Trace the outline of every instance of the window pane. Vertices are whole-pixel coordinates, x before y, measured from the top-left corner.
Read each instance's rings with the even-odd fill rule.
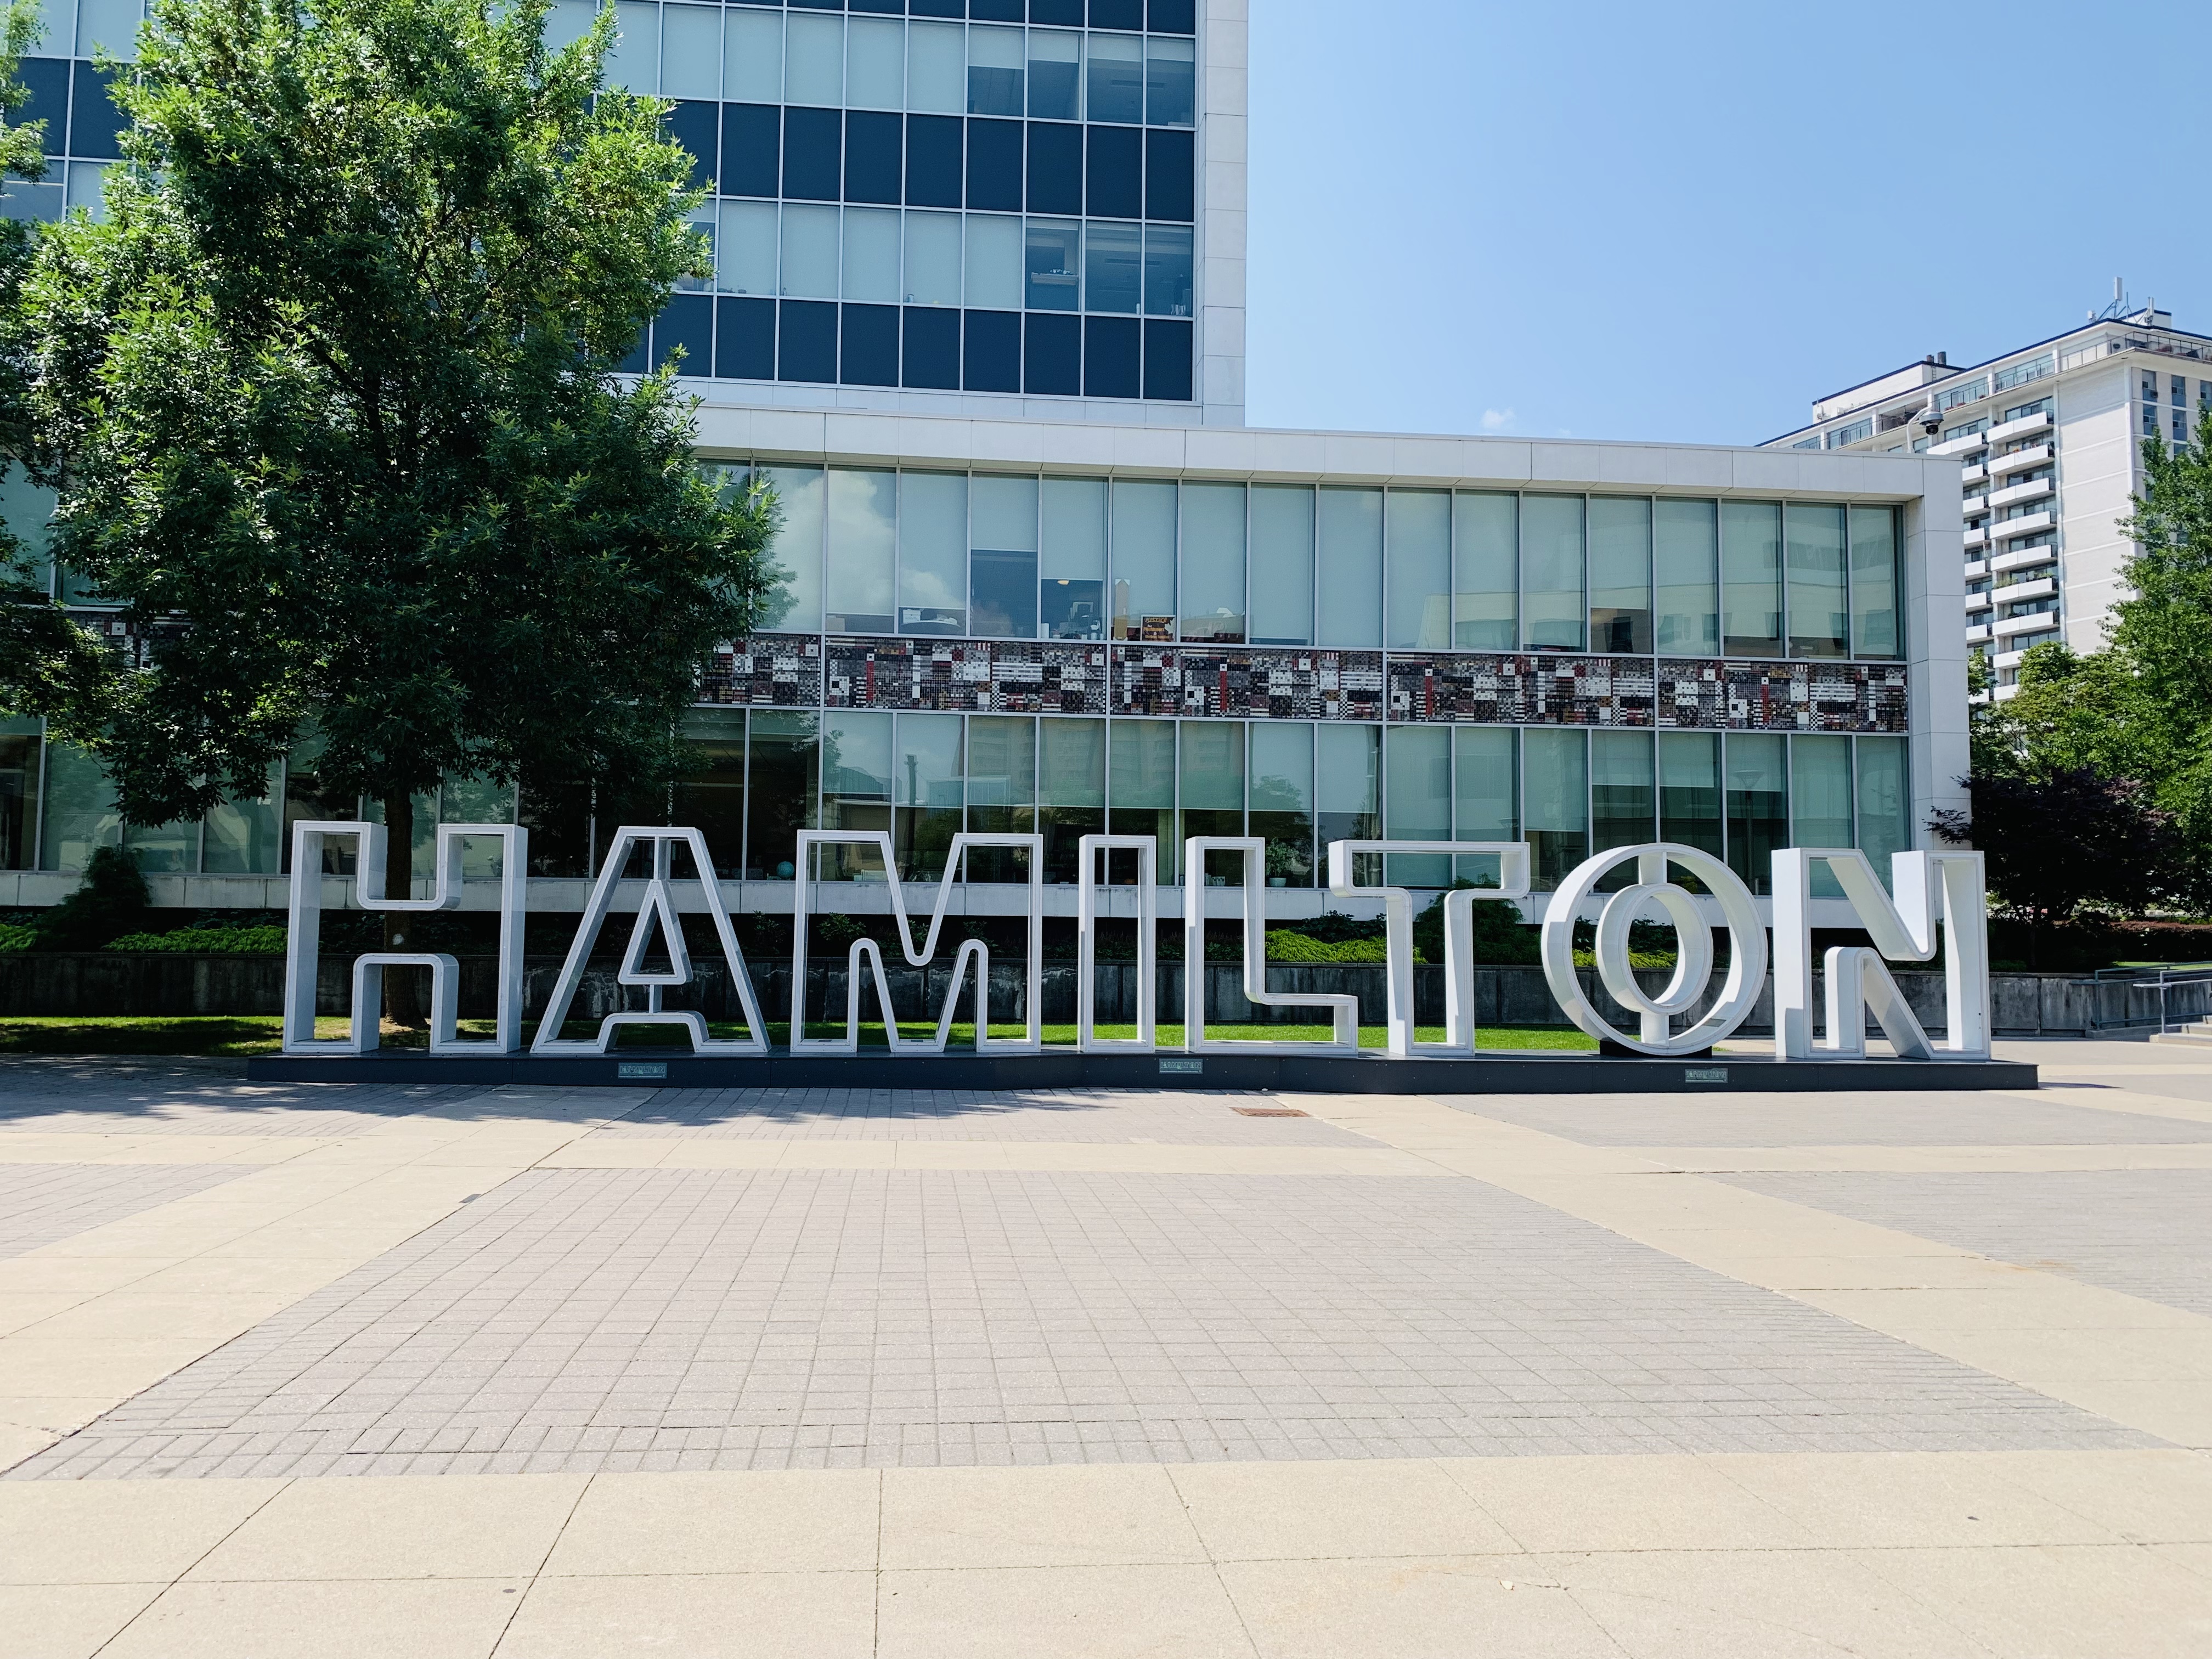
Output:
[[[1020,117],[1024,112],[1024,62],[1022,30],[976,27],[968,31],[967,111],[975,115]]]
[[[908,26],[907,52],[907,108],[919,113],[959,114],[966,108],[966,52],[963,27],[960,25],[915,21]]]
[[[761,472],[775,496],[782,523],[766,556],[778,581],[763,616],[764,627],[811,632],[822,626],[823,559],[824,475],[819,468],[769,467]]]
[[[68,744],[48,744],[46,752],[44,803],[40,868],[51,871],[82,871],[94,847],[121,845],[123,823],[115,806],[114,792],[99,763],[84,750]]]
[[[854,16],[848,21],[846,104],[851,107],[899,111],[904,106],[904,27],[898,20]]]
[[[1895,658],[1902,655],[1898,588],[1896,513],[1891,507],[1853,507],[1850,510],[1850,565],[1853,654],[1862,658]]]
[[[1116,481],[1113,483],[1110,552],[1112,569],[1111,635],[1115,638],[1167,640],[1174,638],[1176,580],[1176,489],[1174,483]]]
[[[1537,890],[1552,890],[1587,857],[1589,841],[1587,759],[1584,732],[1532,729],[1522,732],[1524,838],[1531,844],[1533,887]]]
[[[967,477],[960,474],[909,472],[902,475],[899,521],[898,630],[903,635],[959,635],[966,630]]]
[[[700,829],[707,842],[710,860],[718,877],[736,878],[743,873],[744,775],[746,749],[746,710],[711,708],[694,710],[684,717],[683,728],[695,768],[675,787],[673,822]]]
[[[962,222],[958,214],[911,211],[906,215],[904,259],[907,303],[918,305],[956,307],[961,304]]]
[[[1442,726],[1392,726],[1385,731],[1387,799],[1384,834],[1393,839],[1447,839],[1450,837],[1453,805],[1451,779],[1451,729]],[[1451,859],[1443,855],[1402,855],[1389,858],[1385,879],[1391,884],[1443,888],[1449,884]]]
[[[201,850],[201,869],[215,873],[276,874],[282,859],[282,817],[277,789],[279,769],[273,764],[268,771],[269,790],[259,799],[227,801],[213,808],[206,817]],[[480,821],[511,822],[514,791],[506,791],[507,810]],[[0,764],[13,757],[7,745],[35,740],[0,738]],[[0,790],[6,787],[5,773],[0,773]]]
[[[1460,492],[1455,495],[1454,520],[1455,645],[1461,649],[1511,651],[1518,648],[1516,523],[1517,497],[1506,494]]]
[[[1030,477],[977,477],[972,480],[970,547],[971,633],[989,637],[1036,638],[1038,596],[1038,483]]]
[[[1781,650],[1780,510],[1777,503],[1723,502],[1721,507],[1721,533],[1724,653],[1732,656],[1772,656]]]
[[[1188,228],[1147,226],[1145,232],[1145,309],[1147,315],[1187,317],[1193,315],[1193,232]]]
[[[1586,647],[1583,574],[1584,501],[1580,496],[1530,495],[1522,497],[1521,546],[1523,642],[1528,648],[1579,651]]]
[[[977,716],[968,718],[967,802],[970,805],[1027,805],[1035,803],[1038,721],[1033,717]]]
[[[1720,779],[1720,738],[1712,732],[1660,733],[1657,738],[1662,840],[1695,847],[1717,858],[1723,853]]]
[[[1143,121],[1145,84],[1141,39],[1094,33],[1089,37],[1088,120],[1138,125]]]
[[[1589,565],[1591,650],[1620,653],[1647,654],[1651,649],[1651,505],[1643,498],[1595,496],[1589,501]]]
[[[1143,267],[1139,227],[1093,221],[1085,230],[1085,295],[1087,308],[1095,312],[1133,313],[1139,311]]]
[[[893,716],[885,713],[842,711],[824,716],[822,750],[822,828],[865,832],[891,830],[890,793],[893,769]],[[873,852],[858,847],[829,847],[819,850],[818,874],[824,880],[851,880],[880,867]]]
[[[1029,114],[1034,118],[1072,121],[1079,118],[1081,36],[1072,33],[1033,29],[1028,34]]]
[[[1250,543],[1253,561],[1268,575],[1250,594],[1250,630],[1255,642],[1278,645],[1313,644],[1314,489],[1304,486],[1254,485],[1250,494]]]
[[[1046,719],[1040,725],[1039,797],[1044,805],[1078,807],[1100,807],[1105,805],[1106,720],[1092,719]]]
[[[901,215],[893,209],[850,208],[845,209],[842,297],[852,301],[885,304],[898,304],[901,294]]]
[[[1653,738],[1650,732],[1592,732],[1590,761],[1594,852],[1644,843],[1655,839],[1656,813]]]
[[[142,15],[141,0],[77,0],[76,34],[76,57],[90,59],[103,51],[127,62],[136,60],[137,32]],[[58,45],[52,45],[66,29],[54,13],[66,18],[66,11],[58,7],[40,7],[49,26],[44,44],[48,51],[60,51]],[[48,138],[58,142],[58,135],[49,129]],[[48,149],[58,151],[59,143],[51,142]]]
[[[723,48],[723,96],[730,100],[775,106],[782,102],[782,38],[784,20],[781,13],[729,6],[726,9]]]
[[[1728,863],[1757,895],[1771,892],[1771,854],[1789,842],[1788,786],[1784,770],[1784,738],[1778,735],[1729,734],[1725,740]]]
[[[1454,837],[1463,840],[1518,840],[1518,732],[1511,727],[1455,727],[1454,732]],[[1492,887],[1500,884],[1499,860],[1494,856],[1470,855],[1455,860],[1455,878]]]
[[[838,292],[840,210],[833,206],[787,204],[782,210],[782,237],[780,262],[781,293],[790,297],[835,299]]]
[[[650,95],[657,94],[659,52],[659,6],[623,0],[615,7],[617,32],[616,43],[605,61],[603,72],[607,87]]]
[[[1911,848],[1906,739],[1901,737],[1876,736],[1854,738],[1856,834],[1854,844],[1864,851],[1886,887],[1890,884],[1892,855]]]
[[[1248,833],[1266,839],[1267,882],[1273,886],[1311,886],[1314,877],[1314,726],[1305,721],[1255,721],[1249,726]]]
[[[787,22],[785,92],[784,103],[836,108],[843,103],[843,18],[799,12],[791,15]]]
[[[1072,311],[1079,309],[1079,243],[1080,226],[1077,221],[1028,221],[1025,241],[1025,303],[1031,309]]]
[[[1790,738],[1794,846],[1843,848],[1850,845],[1853,829],[1850,738],[1841,736],[1796,736]]]
[[[897,475],[892,471],[835,469],[829,473],[830,519],[825,611],[829,632],[890,632]]]
[[[1386,562],[1389,606],[1389,646],[1443,650],[1451,643],[1451,495],[1443,491],[1393,490],[1386,501]]]
[[[1153,39],[1147,43],[1146,82],[1146,119],[1151,125],[1189,125],[1194,124],[1194,43],[1188,40]]]
[[[1166,720],[1119,720],[1109,722],[1109,777],[1108,826],[1110,833],[1154,836],[1158,842],[1158,880],[1164,885],[1175,884],[1181,852],[1175,812],[1176,721]]]
[[[1379,489],[1324,488],[1319,491],[1317,610],[1319,643],[1326,647],[1374,648],[1382,641],[1382,491]]]
[[[1233,815],[1237,823],[1191,829],[1187,834],[1241,834],[1244,795],[1244,725],[1227,720],[1183,721],[1180,732],[1181,767],[1180,803],[1187,815],[1195,811]]]
[[[1659,652],[1713,655],[1720,653],[1717,575],[1717,502],[1662,499],[1655,505],[1655,556],[1656,586],[1656,647]]]
[[[0,720],[0,868],[18,870],[33,867],[37,858],[32,836],[38,809],[41,721],[20,718]],[[283,838],[280,822],[276,840],[281,854]],[[269,870],[274,873],[279,866],[271,864]]]
[[[789,879],[793,874],[797,830],[816,826],[817,768],[818,754],[817,715],[769,709],[752,712],[748,732],[746,868],[749,879]]]
[[[942,875],[953,836],[964,826],[962,718],[956,714],[902,714],[897,716],[892,783],[896,809],[894,835],[901,876],[907,880],[937,878]]]
[[[1240,484],[1192,483],[1182,486],[1182,550],[1179,575],[1182,636],[1184,640],[1241,643],[1245,638],[1245,490]]]
[[[1042,483],[1040,636],[1065,639],[1104,638],[1103,594],[1106,524],[1106,484],[1103,479],[1046,478]],[[1067,805],[1103,804],[1075,802]]]
[[[1022,223],[1018,218],[970,215],[966,219],[966,261],[964,281],[967,305],[971,307],[997,310],[1019,310],[1023,305],[1024,264]]]
[[[1380,727],[1372,725],[1321,723],[1315,726],[1317,870],[1325,870],[1328,845],[1339,840],[1379,838],[1381,831],[1380,793]],[[1358,872],[1361,880],[1372,880],[1380,873],[1369,867]]]
[[[719,288],[729,293],[774,295],[778,290],[778,206],[772,202],[724,201],[719,206],[720,229],[717,240],[716,278]]]
[[[1789,586],[1787,600],[1791,657],[1835,658],[1849,654],[1844,509],[1839,506],[1791,503],[1785,510]]]
[[[722,18],[720,7],[671,4],[663,9],[660,83],[663,96],[715,101],[721,97]]]

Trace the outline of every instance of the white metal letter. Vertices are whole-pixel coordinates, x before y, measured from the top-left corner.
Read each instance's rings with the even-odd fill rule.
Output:
[[[432,896],[423,899],[384,897],[387,835],[384,824],[355,821],[297,821],[293,828],[282,1052],[289,1054],[367,1054],[380,1047],[383,969],[398,966],[428,966],[431,974],[431,1054],[511,1054],[521,1047],[523,920],[526,905],[527,829],[519,825],[447,823],[437,826],[434,843],[434,881]],[[355,960],[349,1036],[321,1041],[314,1037],[325,841],[345,836],[356,842],[356,900],[363,911],[412,913],[457,909],[462,902],[462,842],[468,837],[497,838],[501,843],[498,980],[493,1038],[459,1040],[457,1027],[459,963],[449,953],[372,951]]]
[[[1472,945],[1472,912],[1477,901],[1518,899],[1528,894],[1530,876],[1529,848],[1526,842],[1386,840],[1351,840],[1331,842],[1328,852],[1330,892],[1341,898],[1380,890],[1385,897],[1387,979],[1387,1052],[1396,1058],[1417,1055],[1473,1055],[1475,1047]],[[1377,889],[1358,886],[1352,878],[1352,857],[1364,853],[1486,854],[1498,857],[1502,885],[1493,889],[1460,889],[1443,894],[1446,985],[1446,1038],[1442,1043],[1415,1042],[1411,896],[1405,889],[1390,886]]]
[[[1200,836],[1186,839],[1184,872],[1184,957],[1185,1048],[1192,1053],[1358,1053],[1358,1001],[1350,994],[1271,993],[1266,989],[1266,922],[1264,906],[1266,842],[1261,837]],[[1243,865],[1240,899],[1242,911],[1243,991],[1248,1000],[1261,1006],[1330,1008],[1333,1039],[1328,1043],[1211,1039],[1206,1036],[1205,854],[1214,849],[1241,853]]]
[[[1156,1050],[1158,841],[1153,836],[1087,835],[1079,840],[1080,870],[1078,890],[1078,1048],[1082,1052],[1151,1053]],[[1139,861],[1136,906],[1138,930],[1136,1038],[1104,1040],[1096,1036],[1096,929],[1101,890],[1097,866],[1101,856],[1115,848],[1135,850]]]

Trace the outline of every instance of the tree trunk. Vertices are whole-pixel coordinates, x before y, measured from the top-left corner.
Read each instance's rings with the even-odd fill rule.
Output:
[[[387,900],[411,898],[411,854],[414,811],[412,795],[403,792],[384,799],[384,820],[387,832],[385,890]],[[410,1030],[427,1028],[418,969],[391,969],[384,973],[384,1018],[394,1025]],[[415,913],[386,911],[384,919],[384,949],[389,952],[414,949]]]

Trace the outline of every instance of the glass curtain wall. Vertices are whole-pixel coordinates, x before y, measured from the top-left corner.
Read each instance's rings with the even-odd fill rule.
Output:
[[[1263,577],[1250,587],[1251,636],[1256,645],[1307,646],[1315,643],[1315,489],[1308,486],[1255,485],[1250,489],[1249,534],[1252,562]]]
[[[1393,839],[1450,840],[1454,803],[1451,730],[1443,726],[1392,726],[1385,731],[1387,804],[1385,833]],[[1394,855],[1387,860],[1386,881],[1394,885],[1443,888],[1451,882],[1451,858],[1446,855]]]
[[[1249,725],[1249,834],[1264,838],[1267,843],[1267,874],[1270,886],[1310,887],[1317,884],[1315,860],[1315,727],[1310,722],[1255,722]]]
[[[1041,721],[1038,734],[1038,823],[1045,844],[1046,880],[1055,883],[1073,883],[1079,878],[1081,837],[1106,832],[1107,721],[1102,719],[1058,719]]]
[[[1321,724],[1315,728],[1317,854],[1322,857],[1328,844],[1338,840],[1381,837],[1381,728],[1373,726]],[[1364,856],[1355,860],[1356,879],[1370,884],[1380,878],[1379,860]]]
[[[1179,741],[1181,837],[1245,835],[1245,726],[1233,721],[1182,721]],[[1203,877],[1208,884],[1243,884],[1243,863],[1235,853],[1210,854]]]
[[[1518,617],[1518,496],[1506,494],[1459,492],[1454,495],[1453,543],[1455,604],[1453,644],[1461,650],[1513,651],[1520,640]]]

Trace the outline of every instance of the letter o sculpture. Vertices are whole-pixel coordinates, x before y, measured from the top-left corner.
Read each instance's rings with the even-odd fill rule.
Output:
[[[1699,1053],[1732,1033],[1751,1013],[1765,982],[1768,957],[1766,932],[1747,887],[1725,864],[1705,851],[1681,844],[1654,843],[1605,851],[1579,866],[1550,899],[1540,937],[1540,960],[1553,995],[1575,1024],[1589,1036],[1656,1057]],[[1638,882],[1609,896],[1597,923],[1595,955],[1602,982],[1617,1001],[1642,1015],[1642,1035],[1632,1038],[1612,1028],[1583,993],[1573,961],[1573,933],[1579,909],[1607,873],[1631,860],[1638,863]],[[1709,983],[1713,957],[1712,933],[1688,890],[1666,879],[1668,863],[1680,865],[1703,883],[1719,903],[1732,943],[1730,967],[1719,1001],[1697,1024],[1671,1036],[1667,1032],[1673,1018],[1689,1012]],[[1668,986],[1655,999],[1637,984],[1628,956],[1629,928],[1639,912],[1654,902],[1664,910],[1678,937],[1677,967]]]

